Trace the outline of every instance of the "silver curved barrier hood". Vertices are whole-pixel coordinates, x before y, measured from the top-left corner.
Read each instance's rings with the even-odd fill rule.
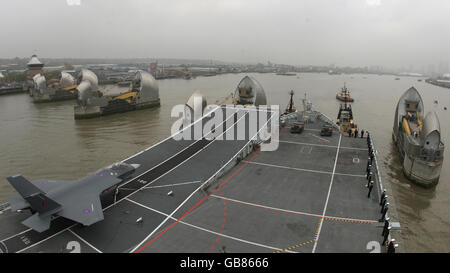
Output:
[[[63,88],[64,88],[75,85],[76,83],[76,81],[74,77],[70,74],[66,72],[61,72],[60,87]]]
[[[411,87],[401,96],[397,104],[396,111],[394,119],[394,130],[397,131],[399,123],[404,115],[406,115],[405,103],[407,100],[412,101],[417,101],[419,102],[418,107],[418,111],[421,118],[423,117],[424,111],[424,107],[422,99],[419,93],[416,88],[412,87]]]
[[[93,96],[98,90],[98,79],[96,75],[92,71],[85,69],[84,68],[81,72],[80,77],[79,75],[80,82],[77,88],[78,92],[78,103],[83,106],[87,105],[87,102],[88,98]]]
[[[147,102],[159,100],[159,87],[157,82],[151,74],[147,72],[142,70],[138,70],[132,83],[132,90],[136,90],[140,93],[137,98],[137,103]]]
[[[256,106],[261,105],[266,105],[267,103],[266,96],[263,88],[259,82],[253,78],[246,75],[240,82],[237,87],[234,94],[234,98],[239,98],[240,104],[251,104]]]
[[[45,76],[40,74],[36,74],[33,78],[33,85],[35,92],[39,93],[41,94],[45,92],[47,88],[47,85]]]
[[[426,149],[437,150],[439,147],[440,142],[441,144],[440,131],[440,123],[436,113],[433,111],[427,114],[423,122],[423,126],[422,130],[421,137],[424,143],[424,148]]]

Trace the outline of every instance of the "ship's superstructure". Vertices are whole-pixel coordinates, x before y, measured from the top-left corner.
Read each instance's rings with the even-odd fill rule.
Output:
[[[422,99],[417,89],[411,86],[400,98],[395,112],[393,130],[393,139],[402,157],[402,166],[405,176],[412,181],[424,186],[432,186],[438,183],[443,162],[444,148],[444,144],[441,139],[439,119],[434,111],[430,112],[423,119],[424,113],[424,107]]]
[[[341,103],[339,110],[336,123],[339,125],[341,133],[342,132],[347,133],[350,135],[354,134],[357,129],[357,125],[354,120],[353,117],[353,113],[352,109],[351,104],[346,103],[342,104]]]
[[[292,113],[297,111],[294,105],[294,101],[293,96],[294,96],[294,92],[292,89],[289,94],[290,95],[290,99],[288,104],[285,110],[284,114],[287,114]]]
[[[348,102],[352,102],[355,100],[350,96],[350,92],[345,85],[344,86],[341,90],[336,96],[336,100],[337,99],[341,101]]]

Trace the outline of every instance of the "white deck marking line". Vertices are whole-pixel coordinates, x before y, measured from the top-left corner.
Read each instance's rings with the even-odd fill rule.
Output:
[[[77,225],[79,223],[76,223],[72,225],[48,237],[31,245],[31,246],[25,248],[18,251],[16,252],[19,253],[29,248],[44,242],[49,239],[54,237],[62,232],[67,230]],[[200,152],[214,142],[214,140],[213,140],[200,150],[170,170],[152,181],[152,182],[148,183],[150,184],[167,174],[169,173],[181,165]],[[122,201],[126,198],[140,191],[143,188],[140,188],[127,195],[123,198],[107,207],[102,210],[104,211]],[[244,116],[237,120],[237,122],[235,123],[226,130],[228,130],[236,124],[241,119],[246,116],[244,114]],[[201,186],[196,190],[197,191]],[[222,134],[226,132],[226,131],[222,133]]]
[[[63,229],[60,231],[50,236],[29,246],[17,251],[16,253],[20,253],[26,250],[42,243],[60,234],[64,232],[68,229],[76,225],[76,224],[73,225],[67,228]]]
[[[223,109],[237,109],[246,111],[250,112],[251,111],[258,112],[275,113],[275,111],[274,110],[266,109],[253,108],[239,107],[232,107],[225,105],[226,106],[221,105],[223,106],[219,106]],[[268,108],[270,108],[269,106]]]
[[[97,252],[99,253],[103,253],[103,252],[99,250],[95,247],[80,236],[69,228],[68,231],[70,232],[79,239],[93,249]]]
[[[220,108],[220,106],[217,106],[217,107],[213,109],[202,117],[190,124],[185,128],[182,129],[170,136],[160,141],[141,151],[121,161],[122,162],[123,162],[132,158],[143,153],[143,152],[147,151],[156,146],[168,140],[181,133],[188,128],[199,122],[209,115],[210,114]]]
[[[5,245],[4,243],[0,241],[0,245],[1,243],[3,245],[5,249],[5,253],[9,253],[8,250],[7,245],[6,247],[6,243]]]
[[[266,248],[273,250],[282,250],[282,249],[254,242],[238,238],[233,236],[227,235],[203,228],[180,220],[179,222],[183,224],[203,231],[219,236],[227,238],[241,242],[261,247]],[[138,202],[136,202],[130,199],[126,198],[127,200],[128,201],[147,209],[155,212],[170,218],[171,219],[175,221],[178,220],[174,217],[170,216],[167,214],[157,210],[144,205]],[[298,252],[292,251],[288,251],[291,253],[296,253]]]
[[[324,208],[322,215],[322,217],[319,222],[319,229],[317,233],[316,239],[313,246],[312,253],[316,253],[315,252],[320,235],[321,230],[323,225],[323,220],[325,216],[328,203],[331,191],[332,186],[333,184],[334,176],[337,164],[340,147],[341,142],[342,134],[340,134],[338,146],[336,153],[335,161],[331,178],[330,186],[329,187],[327,196]]]
[[[279,165],[270,164],[258,162],[251,161],[253,162],[244,161],[244,159],[242,162],[248,163],[250,164],[266,166],[270,167],[288,169],[298,171],[311,172],[316,173],[327,174],[331,175],[334,174],[331,172],[323,171],[308,169],[304,169],[300,168],[290,167]],[[344,173],[334,173],[335,175],[347,176],[360,177],[365,177],[365,175],[348,174]]]
[[[365,177],[365,175],[349,174],[343,173],[339,173],[335,172],[335,175],[344,176],[360,177],[366,178]]]
[[[310,133],[310,135],[315,137],[321,140],[327,142],[331,142],[329,140],[325,139]]]
[[[189,199],[212,178],[223,169],[223,167],[228,165],[235,156],[240,153],[243,149],[247,148],[248,144],[256,137],[263,128],[265,128],[268,123],[273,117],[275,115],[271,115],[269,119],[266,122],[244,146],[226,163],[214,174],[203,183],[186,198],[169,216],[172,217]],[[166,219],[157,227],[141,242],[133,249],[129,252],[134,252],[158,230],[169,218],[170,217],[166,217]],[[242,116],[245,117],[246,115]],[[237,124],[238,122],[234,123]]]
[[[4,239],[0,240],[0,242],[3,242],[8,240],[12,238],[20,235],[27,232],[33,230],[30,228],[28,229],[27,229],[23,231],[16,234],[10,236]]]
[[[177,186],[189,184],[199,183],[203,181],[200,180],[199,181],[185,182],[173,184],[162,185],[154,186],[145,186],[141,188],[141,190],[145,189],[160,188],[166,187]],[[132,191],[136,189],[128,188],[120,188],[123,190],[127,190]]]
[[[144,172],[126,182],[122,184],[118,187],[119,189],[123,187],[125,185],[141,177],[145,174],[149,172],[159,166],[178,155],[186,150],[195,144],[202,140],[202,139],[195,141],[186,147],[182,149],[182,150],[163,161]],[[234,116],[230,116],[219,125],[223,125],[228,120],[232,118]],[[146,185],[147,186],[153,183],[156,179],[155,180]],[[234,124],[230,127],[230,128],[234,126]],[[186,127],[187,128],[190,126]]]
[[[300,142],[286,141],[281,141],[281,140],[278,142],[283,143],[293,144],[300,145],[317,146],[322,147],[337,148],[337,146],[330,145],[318,144],[304,143]],[[364,148],[346,147],[342,146],[339,148],[343,149],[358,150],[364,151],[368,151],[369,150]]]
[[[153,170],[159,166],[170,160],[183,152],[200,141],[202,140],[197,140],[187,146],[178,152],[174,154],[168,158],[154,166],[147,170],[137,176],[118,186],[118,189],[120,189],[124,186],[131,182],[136,180],[144,175],[149,172]]]
[[[185,128],[184,128],[176,133],[160,141],[141,151],[121,161],[122,162],[123,162],[132,158],[164,142],[178,134],[182,133],[184,130],[190,127],[204,119],[208,115],[220,108],[222,107],[218,106],[217,106],[210,111],[201,118],[190,124]],[[141,174],[120,185],[119,187],[120,187],[140,177],[149,171],[150,171],[156,167],[161,164],[161,163]],[[0,242],[2,242],[12,238],[21,234],[29,231],[32,230],[31,228],[24,231],[11,236],[1,240]],[[196,141],[191,144],[176,154],[172,156],[166,160],[164,162],[173,157],[177,155],[188,148],[194,144],[199,141]],[[221,123],[222,124],[226,122],[226,120]]]
[[[179,183],[173,184],[162,185],[154,186],[145,186],[143,189],[161,188],[166,187],[177,186],[191,184],[197,183],[201,183],[203,181],[199,180],[198,181],[186,182]]]
[[[180,151],[163,161],[149,169],[135,177],[122,184],[118,186],[119,189],[123,187],[125,185],[141,177],[147,173],[151,171],[161,165],[183,152],[195,144],[202,140],[202,139],[195,141],[184,148]],[[230,116],[220,124],[220,126],[224,124],[228,120],[232,118],[234,116]],[[230,127],[232,127],[235,125],[233,124],[234,125]],[[150,185],[152,183],[151,181]],[[190,126],[186,127],[187,128]]]
[[[375,222],[379,222],[375,220],[367,220],[351,218],[342,217],[330,216],[324,216],[316,214],[304,212],[290,210],[272,207],[264,205],[253,203],[238,200],[222,196],[212,195],[210,196],[213,197],[237,203],[263,208],[272,210],[276,211],[280,211],[288,213],[310,216],[321,218],[328,218],[331,220],[345,220],[358,222],[359,221],[377,223]]]
[[[169,217],[165,217],[167,218],[162,222],[161,222],[159,226],[154,229],[147,237],[134,248],[130,251],[130,253],[134,252],[149,238],[169,219]],[[209,179],[203,183],[188,196],[170,215],[171,216],[180,208],[204,185],[208,182]],[[246,112],[242,117],[238,119],[236,123],[235,123],[222,133],[221,135],[225,134],[230,128],[234,127],[235,124],[239,123],[239,122],[242,118],[246,117]],[[215,139],[212,141],[207,146],[215,141],[217,139]],[[245,148],[248,144],[247,144],[243,147]],[[255,135],[259,133],[259,131],[258,131]]]
[[[202,140],[203,139],[198,139],[200,140],[195,141],[184,148],[180,151],[163,161],[154,166],[150,169],[149,169],[135,177],[120,185],[119,186],[118,188],[120,189],[121,188],[127,184],[137,179],[147,173],[151,171],[157,167],[178,155],[186,150],[195,144]],[[234,116],[232,115],[231,115],[220,124],[221,125],[227,122],[227,120],[231,119]],[[201,120],[205,117],[199,119],[195,122],[191,124],[194,124],[200,120]],[[153,183],[154,182],[152,182],[145,186],[147,186]],[[190,125],[185,128],[188,128],[192,125]],[[230,128],[234,126],[234,124],[230,127]],[[184,129],[180,131],[181,133]],[[149,148],[147,149],[149,149],[153,147],[153,146]]]
[[[163,174],[156,178],[146,185],[147,186],[148,186],[155,182],[166,175],[170,173],[177,168],[182,165],[193,157],[195,156],[211,145],[211,144],[215,142],[217,138],[217,135],[215,138],[202,148],[180,163],[174,167]],[[125,198],[135,194],[136,193],[142,190],[145,187],[142,187],[127,195],[123,198],[107,207],[103,210],[109,209],[108,208],[120,202]],[[225,133],[236,125],[242,118],[246,117],[246,114],[245,114],[240,118],[231,126],[226,130],[219,135],[221,135],[225,134]]]

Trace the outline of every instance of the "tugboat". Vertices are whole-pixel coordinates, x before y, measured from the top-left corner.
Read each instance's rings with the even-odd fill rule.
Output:
[[[403,171],[406,177],[413,182],[425,187],[432,187],[438,183],[443,162],[444,144],[441,140],[440,125],[437,115],[434,111],[428,113],[423,120],[424,108],[422,99],[418,91],[413,86],[401,96],[397,105],[394,121],[393,132],[392,136],[402,158],[402,165]]]
[[[350,93],[344,83],[344,87],[341,90],[336,96],[336,100],[337,99],[344,102],[354,102],[354,99],[350,97]]]
[[[340,131],[344,133],[348,133],[349,136],[354,136],[355,133],[357,129],[357,125],[354,121],[353,116],[351,105],[346,102],[343,104],[341,104],[339,110],[336,124],[340,126]]]

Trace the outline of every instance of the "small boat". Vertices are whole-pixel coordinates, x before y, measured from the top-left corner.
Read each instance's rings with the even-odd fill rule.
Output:
[[[336,96],[336,100],[337,99],[341,101],[348,102],[354,102],[354,99],[350,97],[350,93],[344,83],[344,87],[341,90]]]
[[[298,75],[294,72],[288,72],[280,71],[276,73],[276,75],[287,76],[294,76]]]

